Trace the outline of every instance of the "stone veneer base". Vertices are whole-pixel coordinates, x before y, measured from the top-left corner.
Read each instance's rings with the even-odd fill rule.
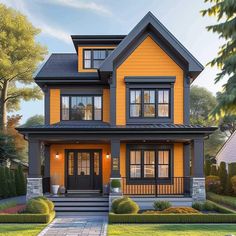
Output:
[[[206,200],[205,182],[205,178],[197,178],[193,177],[192,180],[192,198],[193,202],[201,202]]]
[[[27,200],[28,200],[35,197],[42,196],[43,196],[42,183],[42,178],[27,178],[27,197],[26,195]]]

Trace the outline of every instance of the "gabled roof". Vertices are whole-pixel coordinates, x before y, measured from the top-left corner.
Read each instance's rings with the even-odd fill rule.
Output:
[[[133,29],[122,41],[117,47],[104,61],[99,68],[101,72],[111,72],[113,69],[113,63],[116,58],[140,35],[151,27],[155,32],[155,33],[163,38],[169,46],[175,50],[177,54],[185,60],[188,64],[188,71],[192,74],[193,78],[197,77],[197,76],[204,68],[198,60],[179,42],[166,28],[151,12],[148,12],[143,18]]]

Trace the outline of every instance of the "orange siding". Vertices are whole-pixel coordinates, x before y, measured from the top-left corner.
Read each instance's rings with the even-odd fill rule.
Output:
[[[60,89],[50,89],[50,124],[51,124],[55,123],[60,122]]]
[[[116,125],[126,125],[126,92],[125,94],[126,88],[124,81],[124,76],[176,76],[176,81],[174,87],[174,124],[183,124],[183,70],[161,49],[153,40],[149,35],[132,53],[117,69],[116,74],[117,77],[116,82],[117,89],[116,94]]]
[[[100,144],[102,145],[96,144],[52,144],[50,148],[50,175],[53,181],[55,179],[53,182],[58,184],[62,186],[65,186],[64,179],[65,181],[65,149],[102,149],[102,166],[103,184],[107,184],[109,182],[110,174],[110,157],[108,160],[106,157],[107,152],[110,153],[110,149],[109,144]],[[59,155],[59,159],[56,159],[55,156],[58,151]]]
[[[110,120],[110,90],[108,89],[103,89],[103,121],[105,122],[109,122]]]
[[[78,47],[78,71],[81,72],[95,72],[98,70],[94,69],[84,69],[83,66],[83,49],[110,49],[115,48],[115,46],[105,46],[107,47],[101,46],[88,46],[84,47]]]

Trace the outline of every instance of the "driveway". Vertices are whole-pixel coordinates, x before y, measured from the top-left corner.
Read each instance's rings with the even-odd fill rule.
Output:
[[[107,234],[107,227],[108,217],[106,216],[59,216],[41,232],[38,236],[54,236],[52,235],[59,236],[106,236]]]

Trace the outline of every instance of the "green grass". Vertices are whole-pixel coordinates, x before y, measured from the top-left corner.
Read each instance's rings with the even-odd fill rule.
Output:
[[[0,236],[23,236],[21,235],[28,236],[34,236],[38,235],[39,232],[45,227],[46,227],[46,224],[0,224]]]
[[[171,236],[175,235],[180,236],[222,236],[229,234],[236,234],[236,225],[230,224],[226,225],[226,224],[219,225],[221,224],[214,225],[206,224],[200,224],[196,225],[190,224],[186,225],[176,224],[110,224],[108,227],[108,236],[120,236],[118,235],[127,236],[139,236],[143,235],[156,236]]]
[[[208,199],[217,203],[223,204],[232,208],[236,210],[236,197],[221,195],[209,192],[208,194],[207,192],[207,197]]]

